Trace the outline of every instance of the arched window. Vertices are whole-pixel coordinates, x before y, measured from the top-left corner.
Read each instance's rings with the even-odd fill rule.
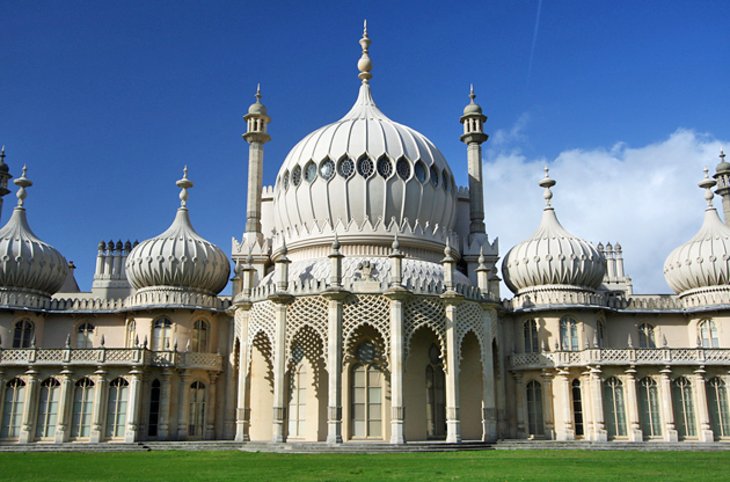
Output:
[[[170,350],[171,348],[170,338],[172,329],[172,322],[166,318],[162,318],[155,320],[153,327],[153,338],[152,349],[157,351]]]
[[[605,324],[603,320],[598,320],[596,327],[596,341],[599,348],[604,348],[605,346],[606,337]]]
[[[684,377],[678,377],[672,384],[673,409],[676,428],[680,439],[696,436],[696,427],[693,403],[692,388],[690,381]]]
[[[542,391],[541,383],[533,380],[528,383],[526,388],[527,400],[528,424],[528,434],[532,436],[544,434],[543,414]]]
[[[94,389],[95,390],[94,384],[89,378],[83,378],[75,384],[73,409],[72,410],[72,418],[71,437],[76,438],[80,438],[89,437],[93,410]]]
[[[432,344],[429,350],[429,358],[430,362],[426,368],[426,402],[427,438],[443,438],[446,433],[446,423],[445,414],[446,410],[445,393],[445,377],[440,349],[436,344]]]
[[[654,330],[654,326],[648,323],[644,323],[639,326],[639,348],[650,349],[656,348],[655,335]]]
[[[109,390],[107,408],[107,420],[106,429],[107,437],[112,438],[123,437],[125,432],[125,427],[128,399],[129,383],[123,378],[120,377],[113,380],[109,386]]]
[[[80,349],[87,349],[93,347],[93,335],[95,327],[89,323],[84,323],[78,326],[77,334],[76,347]]]
[[[148,436],[153,437],[157,437],[158,433],[160,406],[161,384],[156,378],[151,384],[149,416],[148,431]]]
[[[574,318],[565,317],[560,320],[561,349],[565,351],[577,351],[579,345],[578,341],[577,324]]]
[[[605,422],[609,438],[622,437],[627,435],[624,400],[623,386],[620,380],[615,377],[610,377],[604,383],[603,398]]]
[[[136,329],[136,320],[129,320],[126,327],[126,348],[136,348],[137,343],[136,342],[136,336],[137,338]]]
[[[579,380],[575,379],[572,383],[572,393],[573,413],[575,436],[583,436],[584,434],[583,409],[582,404],[582,397],[581,384]]]
[[[192,340],[192,350],[196,352],[208,352],[208,342],[209,324],[203,320],[199,320],[194,323],[193,335]]]
[[[380,369],[375,363],[377,349],[372,342],[364,342],[358,348],[356,352],[358,363],[353,366],[352,371],[351,415],[353,436],[359,438],[382,438],[382,421],[383,377]]]
[[[645,437],[658,437],[662,435],[662,431],[660,411],[660,406],[657,382],[648,376],[640,380],[639,385],[640,389],[638,394],[639,402],[641,429]]]
[[[717,438],[730,436],[730,415],[728,407],[728,401],[726,385],[724,381],[718,377],[710,379],[707,385],[707,398],[712,426],[713,433]]]
[[[292,374],[291,378],[290,398],[288,415],[289,431],[289,436],[294,437],[300,437],[305,435],[306,414],[307,380],[308,378],[306,362],[303,360]]]
[[[22,417],[25,398],[25,382],[18,378],[15,378],[6,383],[3,410],[3,415],[2,426],[0,430],[0,438],[17,438],[20,434]]]
[[[36,438],[46,438],[54,436],[57,422],[58,407],[60,395],[60,382],[54,378],[49,378],[41,383],[39,397],[36,424]]]
[[[189,405],[189,428],[188,435],[192,438],[202,438],[204,434],[206,401],[205,390],[205,385],[202,383],[197,381],[190,384]]]
[[[536,322],[533,318],[524,322],[523,330],[524,334],[524,349],[526,353],[535,353],[539,351],[539,344],[537,326]]]
[[[699,327],[699,332],[701,343],[702,348],[719,348],[719,342],[717,330],[716,326],[713,320],[708,319],[700,322]]]
[[[26,348],[30,347],[34,336],[34,325],[30,320],[26,319],[19,321],[15,324],[13,342],[12,348]]]

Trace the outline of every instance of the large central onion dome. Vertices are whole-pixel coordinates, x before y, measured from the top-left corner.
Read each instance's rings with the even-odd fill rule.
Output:
[[[61,288],[68,273],[68,265],[66,259],[54,248],[37,237],[31,229],[28,223],[24,206],[24,200],[27,196],[26,189],[33,184],[26,176],[27,169],[24,165],[21,177],[13,181],[19,188],[17,193],[18,203],[6,225],[0,231],[0,291],[38,297],[48,298]]]
[[[721,287],[725,289],[730,289],[730,246],[730,228],[723,223],[712,203],[714,195],[711,191],[716,182],[709,178],[705,169],[705,178],[699,183],[700,187],[706,190],[705,197],[707,204],[703,223],[700,229],[690,240],[673,250],[667,258],[664,265],[665,278],[670,287],[678,294],[687,294],[692,290],[713,287]]]
[[[180,198],[181,204],[171,226],[163,233],[153,238],[144,241],[135,247],[129,255],[126,262],[127,275],[131,285],[140,293],[155,291],[162,292],[183,290],[212,296],[218,294],[226,286],[230,272],[230,265],[224,252],[214,244],[204,239],[196,232],[191,224],[187,207],[187,190],[194,185],[187,177],[187,168],[185,168],[183,178],[176,183],[181,189]]]
[[[371,63],[368,53],[369,40],[366,29],[361,42],[363,54],[358,63],[362,83],[357,100],[349,112],[338,121],[320,128],[303,138],[288,154],[278,174],[275,191],[275,224],[277,232],[286,227],[311,227],[326,224],[332,227],[340,223],[347,228],[363,231],[380,223],[390,224],[394,220],[399,225],[429,227],[432,232],[439,228],[447,232],[454,226],[457,191],[452,173],[445,158],[432,142],[415,130],[391,120],[375,105],[369,84]]]
[[[540,182],[540,186],[544,188],[546,204],[539,227],[531,237],[513,247],[505,256],[502,266],[504,280],[510,290],[519,295],[535,289],[574,290],[594,290],[599,287],[605,275],[606,265],[605,257],[601,254],[588,242],[569,233],[560,223],[551,204],[552,194],[550,189],[556,182],[550,178],[546,166],[545,177]]]

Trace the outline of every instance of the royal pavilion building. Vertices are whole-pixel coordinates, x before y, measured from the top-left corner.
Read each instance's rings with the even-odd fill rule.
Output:
[[[730,164],[724,160],[700,182],[707,204],[704,214],[697,212],[698,233],[667,256],[663,273],[674,294],[634,294],[619,243],[593,244],[570,233],[559,221],[560,193],[546,169],[540,184],[545,198],[542,220],[532,236],[500,255],[498,241],[485,230],[482,148],[486,117],[473,91],[460,119],[466,160],[452,160],[454,168],[467,170],[469,186],[457,186],[452,166],[428,137],[387,117],[373,101],[369,34],[364,30],[358,64],[359,92],[350,110],[337,121],[317,129],[296,144],[281,163],[274,186],[263,186],[264,150],[270,118],[259,91],[244,118],[249,152],[245,233],[233,241],[230,256],[194,230],[195,202],[187,168],[178,182],[180,205],[164,233],[142,242],[101,241],[90,293],[79,290],[72,263],[31,230],[33,202],[29,170],[15,178],[17,204],[0,234],[0,444],[129,443],[148,441],[229,440],[240,444],[318,442],[323,446],[371,442],[396,445],[432,441],[453,444],[504,439],[719,443],[730,439],[730,226]],[[0,199],[9,192],[10,167],[0,154]],[[723,221],[714,206],[715,194],[723,197]],[[499,293],[503,282],[512,293]]]

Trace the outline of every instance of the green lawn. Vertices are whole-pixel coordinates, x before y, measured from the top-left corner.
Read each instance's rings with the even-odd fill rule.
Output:
[[[419,480],[423,481],[444,480],[623,480],[727,480],[730,476],[730,452],[545,451],[483,451],[479,452],[386,454],[379,455],[327,454],[300,455],[296,454],[245,453],[235,451],[207,452],[59,453],[0,453],[0,479],[31,481],[101,480],[174,480],[179,481],[202,480],[306,481],[323,480]]]

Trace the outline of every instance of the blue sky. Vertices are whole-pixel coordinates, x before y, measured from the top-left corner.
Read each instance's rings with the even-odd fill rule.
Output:
[[[199,232],[229,253],[231,236],[240,237],[244,225],[247,146],[240,137],[245,128],[242,117],[260,80],[272,122],[265,157],[265,183],[272,183],[287,151],[305,134],[344,115],[355,98],[358,84],[356,73],[362,18],[369,19],[374,98],[387,115],[424,133],[443,151],[461,183],[465,182],[465,148],[459,141],[459,116],[472,81],[489,119],[486,130],[494,136],[485,149],[486,166],[502,169],[487,187],[488,214],[499,220],[515,199],[526,198],[525,228],[487,220],[491,235],[502,238],[502,253],[534,227],[539,216],[539,189],[532,199],[522,194],[542,173],[529,177],[524,169],[509,170],[510,162],[529,167],[547,162],[560,168],[566,152],[619,153],[619,162],[600,164],[584,175],[601,181],[601,166],[635,175],[631,153],[657,144],[679,153],[670,143],[678,132],[690,132],[695,151],[706,157],[730,134],[730,28],[730,3],[718,1],[546,1],[539,7],[538,1],[472,2],[76,2],[21,2],[0,0],[0,101],[0,143],[6,145],[11,172],[18,175],[24,161],[35,184],[27,201],[30,222],[37,234],[76,263],[81,288],[89,288],[99,239],[144,239],[163,231],[172,220],[178,202],[175,184],[185,163],[196,186],[189,200],[193,222]],[[578,191],[585,180],[559,170],[573,199],[581,197],[591,207],[573,210],[566,200],[562,220],[571,231],[584,236],[581,226],[601,224],[586,219],[626,204],[657,203],[663,207],[679,194],[660,192],[666,183],[642,192],[617,189],[607,189],[608,198]],[[686,239],[697,229],[702,207],[701,193],[696,193],[685,215],[656,210],[665,225],[677,220],[671,241]],[[671,164],[682,182],[692,187],[701,174],[694,166],[717,162],[710,157]],[[639,286],[661,291],[661,263],[651,273],[634,275]],[[626,222],[587,232],[598,238],[624,234]],[[14,199],[6,198],[5,222]],[[502,193],[500,200],[489,196],[490,190]]]

